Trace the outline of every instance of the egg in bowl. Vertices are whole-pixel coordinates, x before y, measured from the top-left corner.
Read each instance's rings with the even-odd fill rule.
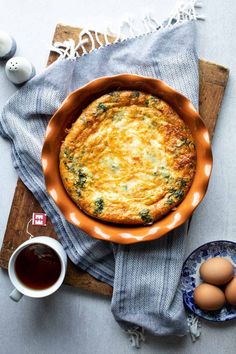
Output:
[[[121,224],[151,224],[173,210],[185,197],[192,183],[196,168],[196,152],[194,140],[189,128],[173,108],[162,99],[145,92],[135,90],[115,90],[96,99],[86,107],[75,121],[65,137],[60,149],[59,163],[60,173],[66,191],[78,207],[86,213],[100,220]]]

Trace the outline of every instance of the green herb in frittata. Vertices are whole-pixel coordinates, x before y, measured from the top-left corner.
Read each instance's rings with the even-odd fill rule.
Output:
[[[177,202],[178,200],[183,198],[184,196],[184,191],[180,189],[179,190],[175,189],[170,189],[169,191],[170,195],[167,198],[166,203],[169,205],[171,205]]]
[[[148,209],[142,209],[139,214],[140,217],[144,223],[145,224],[149,224],[153,222],[153,219]]]
[[[133,91],[131,94],[131,98],[139,98],[140,94],[140,92],[138,91]]]
[[[70,152],[71,151],[67,148],[65,148],[64,151],[64,157],[67,157],[68,159]]]
[[[172,205],[175,201],[173,198],[169,197],[166,202],[168,205]]]
[[[95,207],[94,212],[94,214],[101,214],[103,210],[104,206],[104,203],[103,198],[99,197],[101,198],[97,198],[94,202]]]
[[[87,173],[85,173],[82,169],[78,169],[77,174],[78,172],[77,177],[77,181],[73,184],[76,186],[82,188],[84,187],[87,179]]]
[[[161,172],[162,177],[166,179],[169,179],[170,175],[169,173],[165,168],[165,167],[160,168],[162,169]]]
[[[74,167],[73,163],[69,161],[70,162],[64,161],[63,162],[68,171],[73,172],[74,171]]]
[[[186,146],[190,146],[192,143],[194,146],[193,142],[186,138],[184,138],[180,139],[180,140],[176,146],[179,147],[181,147],[185,145]]]
[[[105,104],[100,102],[97,107],[97,109],[103,111],[104,112],[108,110],[108,108]]]
[[[112,98],[112,101],[117,102],[120,98],[120,92],[118,91],[112,91],[114,92],[110,92],[109,94]]]
[[[153,174],[154,176],[158,176],[159,174],[158,170],[154,171]]]
[[[153,104],[158,102],[158,99],[156,97],[152,96],[149,97],[149,98],[145,100],[145,105],[148,106],[152,105]]]
[[[184,194],[184,192],[183,191],[179,189],[180,190],[176,190],[173,192],[173,196],[177,199],[179,199],[183,198]]]
[[[148,108],[150,101],[150,99],[146,99],[145,102],[145,104]]]
[[[181,178],[178,182],[181,188],[185,188],[187,184],[187,181],[183,178]]]

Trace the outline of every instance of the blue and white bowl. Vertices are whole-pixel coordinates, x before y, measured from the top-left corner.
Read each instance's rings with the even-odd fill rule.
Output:
[[[199,272],[199,269],[202,263],[208,259],[214,257],[222,257],[228,259],[234,265],[235,275],[236,273],[236,243],[229,241],[215,241],[204,244],[192,252],[185,261],[183,265],[181,278],[181,282],[183,295],[183,299],[184,303],[188,310],[189,310],[198,316],[210,321],[214,321],[219,322],[230,320],[236,318],[236,306],[234,306],[227,304],[221,309],[217,311],[204,311],[199,308],[194,302],[193,295],[194,290],[198,285],[202,283]]]

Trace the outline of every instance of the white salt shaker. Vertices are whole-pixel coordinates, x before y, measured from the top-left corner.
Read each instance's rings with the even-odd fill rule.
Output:
[[[5,67],[5,71],[8,79],[13,83],[17,85],[20,85],[31,79],[35,74],[35,69],[34,67],[26,58],[22,57],[15,57],[8,60]]]
[[[16,50],[16,43],[14,39],[7,33],[3,31],[0,31],[0,59],[8,59],[12,57],[15,54]]]

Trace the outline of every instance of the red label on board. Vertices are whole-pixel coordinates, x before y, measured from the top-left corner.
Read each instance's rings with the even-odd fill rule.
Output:
[[[46,226],[47,221],[47,217],[45,213],[33,213],[32,220],[32,225],[42,226]]]

